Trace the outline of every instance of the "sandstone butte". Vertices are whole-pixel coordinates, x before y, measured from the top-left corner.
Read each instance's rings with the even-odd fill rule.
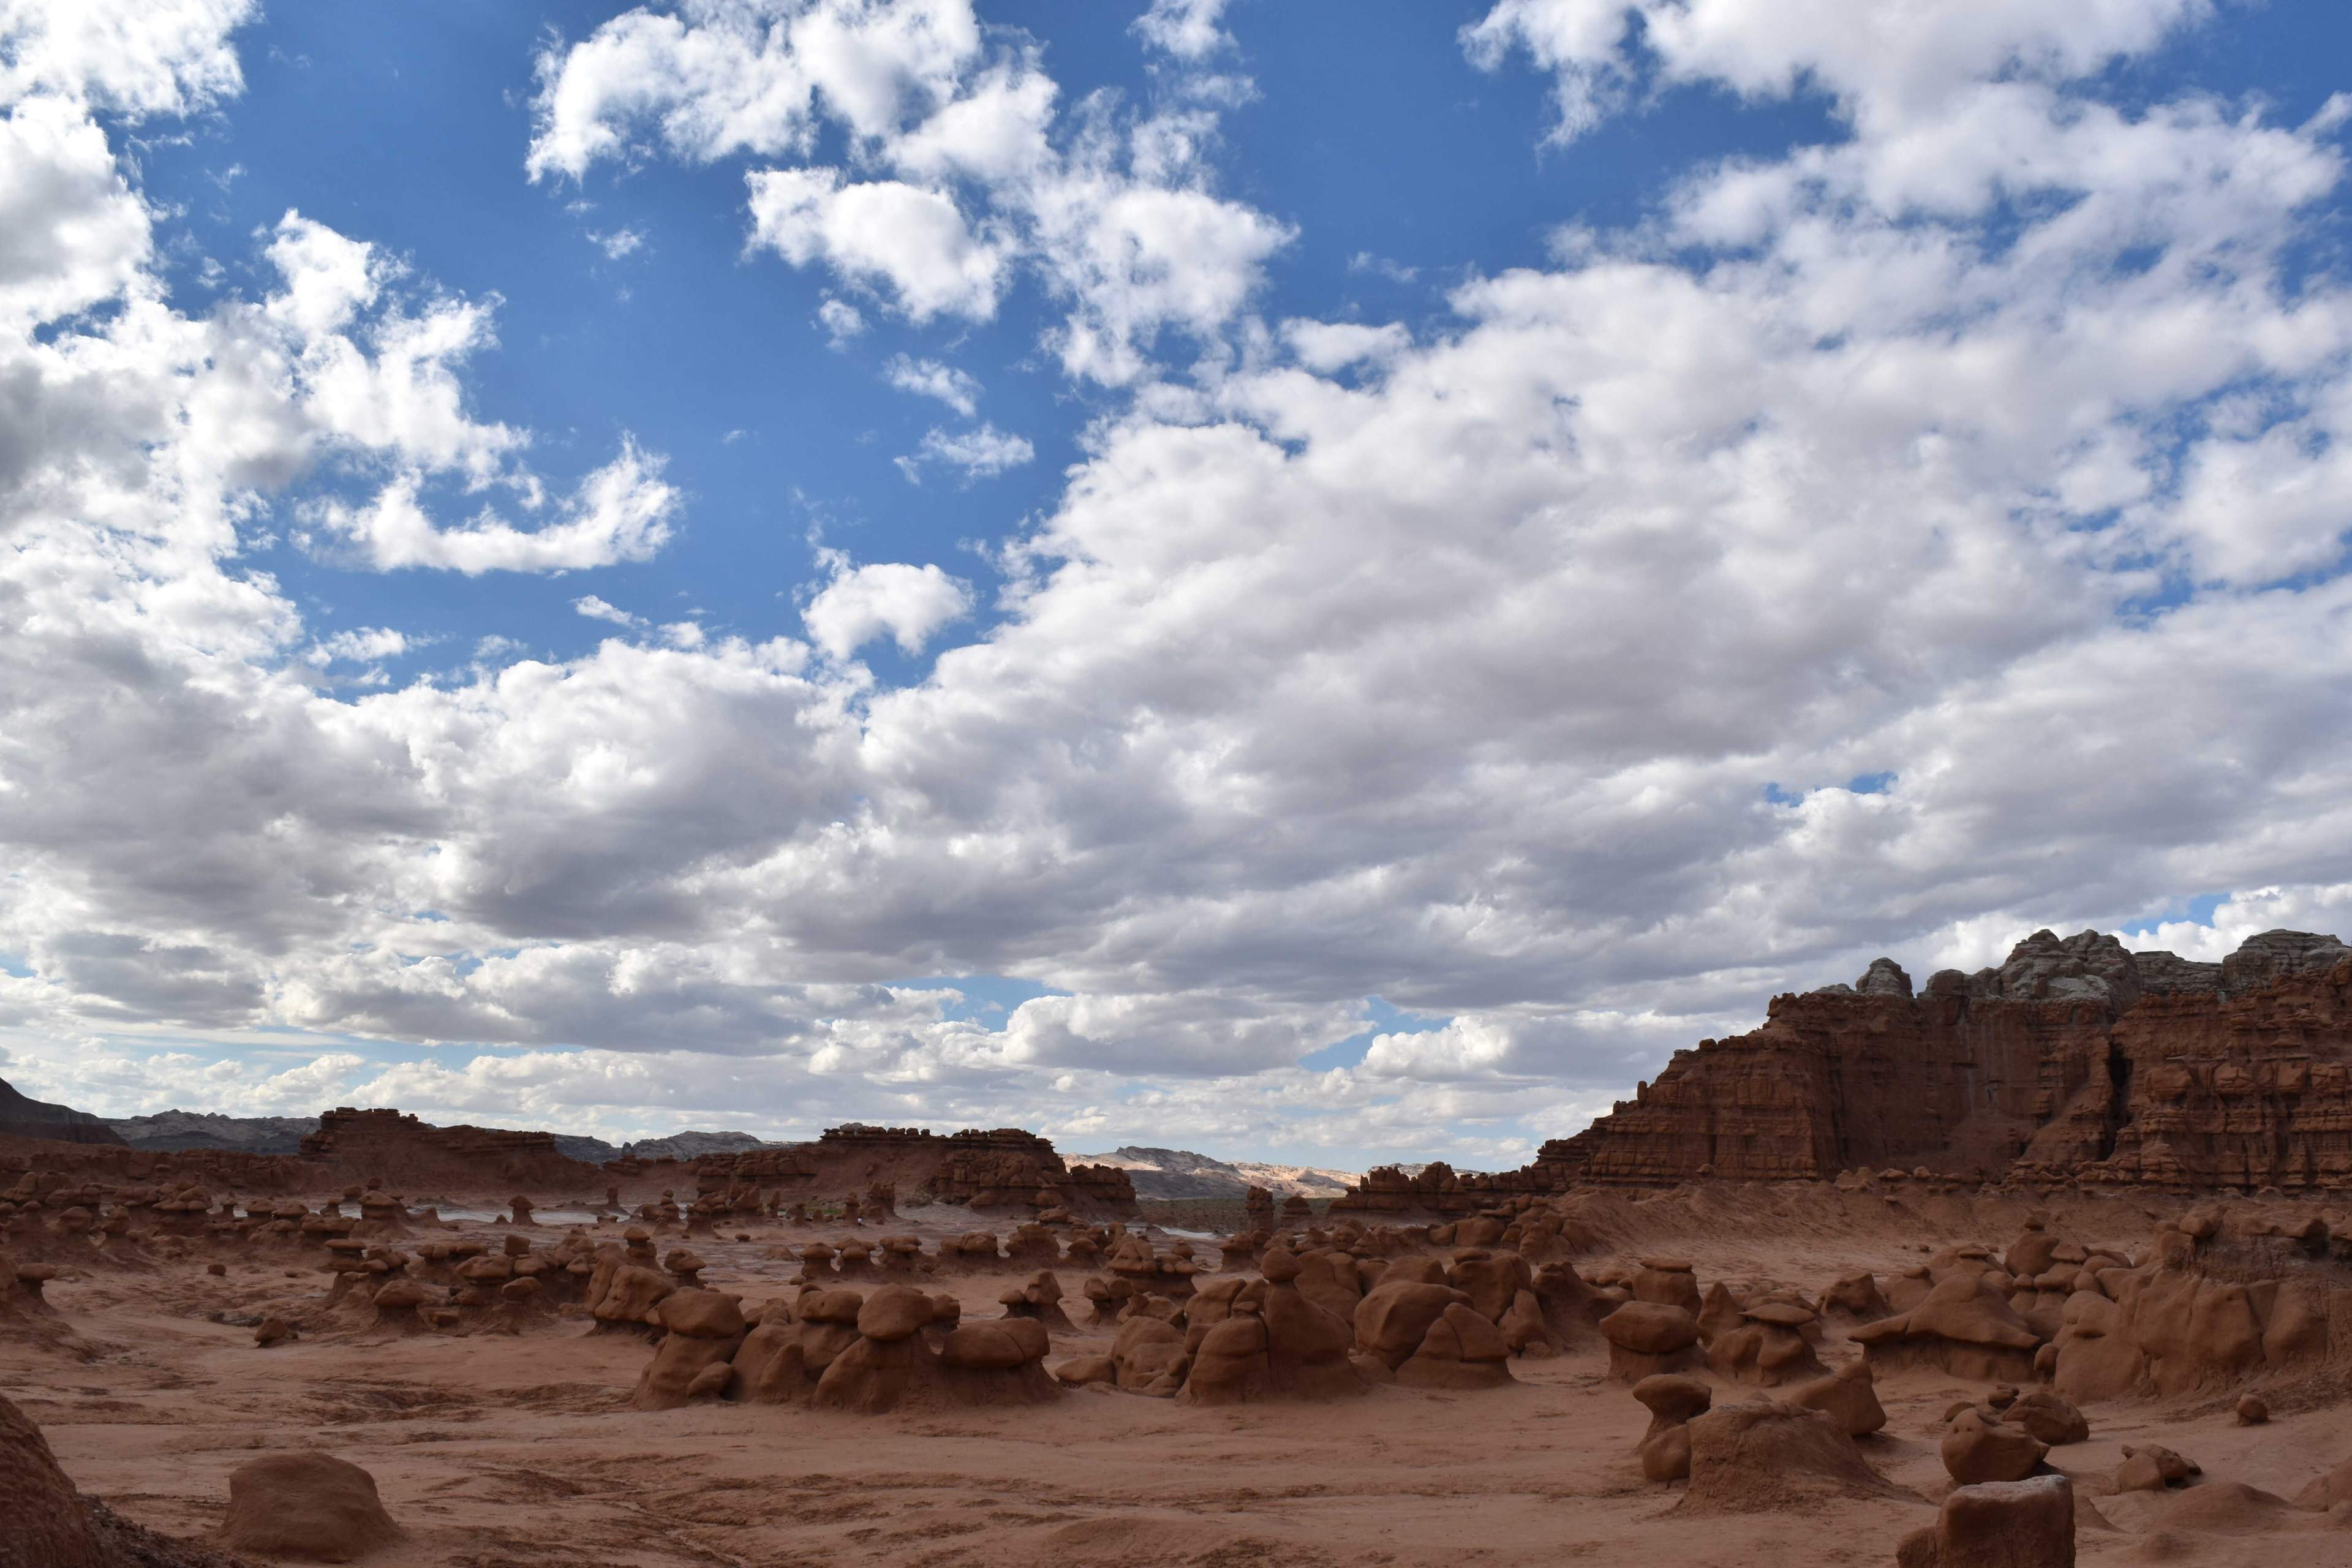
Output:
[[[1580,1184],[1664,1186],[1706,1177],[1742,1180],[1832,1179],[1848,1171],[1888,1167],[1958,1180],[2142,1184],[2177,1192],[2226,1187],[2310,1191],[2352,1184],[2352,951],[2336,937],[2277,930],[2252,937],[2218,964],[2126,950],[2114,937],[2088,931],[2064,940],[2045,930],[2022,940],[1998,968],[1936,973],[1920,989],[1892,959],[1877,959],[1857,982],[1772,999],[1762,1028],[1677,1052],[1659,1076],[1580,1133],[1545,1143],[1529,1167],[1494,1175],[1375,1169],[1334,1210],[1467,1213],[1504,1197],[1562,1193]]]

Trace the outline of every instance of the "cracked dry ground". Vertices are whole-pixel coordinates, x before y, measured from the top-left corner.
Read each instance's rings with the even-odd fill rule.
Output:
[[[266,1351],[205,1314],[318,1300],[317,1278],[254,1268],[210,1280],[191,1265],[151,1278],[59,1280],[50,1293],[79,1331],[110,1349],[83,1363],[0,1343],[0,1385],[39,1423],[75,1482],[142,1524],[205,1539],[218,1529],[229,1470],[258,1453],[314,1446],[368,1468],[409,1540],[367,1559],[368,1568],[795,1568],[816,1564],[1031,1565],[1459,1563],[1889,1564],[1901,1536],[1934,1516],[1927,1501],[1851,1502],[1831,1510],[1693,1519],[1674,1512],[1680,1491],[1643,1482],[1632,1455],[1648,1415],[1605,1371],[1600,1344],[1552,1361],[1514,1363],[1519,1387],[1456,1395],[1389,1387],[1343,1405],[1202,1408],[1089,1389],[1043,1408],[866,1417],[769,1406],[706,1404],[654,1415],[630,1410],[627,1394],[650,1353],[646,1342],[561,1321],[543,1333],[371,1341],[327,1331]],[[2157,1439],[2221,1473],[2291,1494],[2326,1458],[2352,1449],[2352,1415],[2317,1406],[2265,1428],[2235,1429],[2221,1401],[2209,1408],[2119,1404],[2093,1409],[2094,1441],[2063,1451],[2065,1468],[2084,1476],[2113,1469],[2122,1444]],[[1890,1425],[1864,1449],[1883,1474],[1917,1491],[1941,1495],[1934,1423],[1948,1404],[1982,1390],[1934,1373],[1882,1379]],[[1691,1248],[1702,1277],[1722,1270],[1811,1284],[1863,1266],[1891,1270],[1902,1254],[1865,1240],[1787,1234]],[[709,1247],[710,1283],[757,1299],[785,1293],[785,1266],[723,1242]],[[996,1294],[1022,1274],[951,1280],[971,1317],[994,1316]],[[2127,1531],[2084,1538],[2084,1563],[2129,1562],[2138,1543]],[[1107,1331],[1056,1334],[1053,1360],[1107,1348]]]

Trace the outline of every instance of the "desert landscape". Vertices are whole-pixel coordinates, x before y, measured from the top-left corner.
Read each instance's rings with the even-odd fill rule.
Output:
[[[589,1163],[560,1152],[553,1134],[430,1126],[390,1110],[331,1110],[292,1154],[138,1149],[66,1109],[14,1099],[0,1169],[8,1286],[0,1329],[8,1566],[365,1561],[379,1567],[877,1563],[2352,1563],[2352,952],[2332,937],[2272,931],[2210,966],[2036,932],[1997,968],[1913,984],[1895,966],[1773,1005],[1765,1028],[1687,1053],[1617,1111],[1513,1173],[1377,1170],[1326,1205],[1250,1187],[1235,1233],[1192,1235],[1145,1220],[1127,1169],[1068,1163],[1030,1133],[841,1127],[807,1144]]]

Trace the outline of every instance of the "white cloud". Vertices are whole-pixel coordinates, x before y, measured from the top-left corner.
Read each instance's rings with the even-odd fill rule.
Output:
[[[337,661],[370,663],[398,656],[412,646],[405,635],[394,628],[355,628],[315,642],[305,657],[311,662],[321,666]]]
[[[929,359],[914,359],[902,353],[893,356],[885,368],[886,380],[895,388],[941,401],[968,418],[975,415],[981,385],[973,377],[961,370]]]
[[[866,324],[861,312],[846,301],[828,297],[820,305],[817,311],[817,322],[828,334],[831,347],[837,351],[844,349],[848,342],[866,331]]]
[[[745,172],[753,241],[796,267],[822,268],[912,321],[993,319],[1016,274],[1025,268],[1068,312],[1045,338],[1070,374],[1117,385],[1146,377],[1159,334],[1179,330],[1206,345],[1232,327],[1293,230],[1253,207],[1214,195],[1204,153],[1217,124],[1209,105],[1234,101],[1233,84],[1190,79],[1189,106],[1122,116],[1099,94],[1081,103],[1056,143],[1055,87],[1034,46],[984,49],[968,0],[891,5],[852,0],[802,0],[783,6],[772,26],[732,5],[630,10],[576,44],[549,48],[540,58],[539,132],[528,161],[530,173],[583,178],[596,163],[664,154],[699,163],[744,154],[762,161]],[[1216,5],[1159,6],[1137,24],[1152,45],[1194,61],[1218,38]],[[805,164],[820,125],[832,120],[850,134],[850,168]],[[851,334],[827,322],[836,343]]]
[[[927,432],[916,453],[901,457],[895,461],[910,482],[919,482],[922,468],[935,464],[959,470],[967,480],[995,475],[1034,460],[1034,449],[1027,438],[1001,431],[985,421],[974,429],[951,433],[936,427]]]
[[[607,233],[590,233],[589,237],[610,260],[621,260],[643,248],[646,243],[646,237],[642,231],[633,227],[625,227]]]
[[[578,179],[598,160],[625,156],[644,135],[677,156],[705,163],[740,152],[770,156],[804,150],[814,134],[819,107],[840,117],[861,137],[881,136],[907,115],[947,96],[956,77],[980,52],[979,28],[968,5],[950,0],[796,0],[775,5],[698,4],[686,6],[688,21],[644,8],[624,12],[576,44],[549,46],[538,61],[541,87],[527,166],[533,180],[554,174]]]
[[[188,113],[238,93],[243,80],[228,36],[257,14],[256,0],[0,0],[0,106],[37,94],[54,93],[135,118]]]
[[[1369,273],[1401,284],[1412,282],[1419,276],[1419,268],[1366,251],[1358,251],[1349,258],[1347,269],[1352,273]]]
[[[1232,43],[1232,39],[1219,25],[1229,0],[1152,0],[1149,9],[1130,26],[1151,45],[1184,60],[1198,60]]]
[[[1326,374],[1359,363],[1386,363],[1411,344],[1410,332],[1399,323],[1371,325],[1294,319],[1283,322],[1281,334],[1303,366]]]
[[[1749,0],[1499,0],[1483,19],[1462,29],[1464,47],[1475,62],[1491,70],[1518,48],[1557,77],[1556,142],[1571,140],[1598,122],[1622,100],[1638,68],[1631,48],[1636,34],[1664,83],[1717,81],[1748,98],[1780,98],[1808,89],[1827,91],[1866,127],[1882,133],[1913,118],[1935,118],[1994,79],[2063,81],[2089,77],[2116,58],[2142,53],[2183,24],[2210,15],[2211,0],[2088,0],[2083,4],[2053,6],[2039,0],[1984,0],[1972,4],[1881,5],[1873,0],[1826,0],[1800,6]]]
[[[362,508],[330,500],[314,509],[314,546],[347,546],[373,569],[434,568],[474,575],[491,571],[562,572],[647,560],[667,542],[679,500],[676,489],[661,478],[662,462],[626,439],[614,460],[585,476],[575,493],[562,505],[560,520],[520,530],[487,510],[464,524],[445,527],[433,521],[420,498],[420,477],[413,472],[398,476]]]
[[[970,232],[952,198],[941,193],[891,180],[844,183],[839,170],[823,168],[753,171],[748,177],[755,237],[797,266],[823,259],[848,279],[884,288],[907,318],[920,323],[944,312],[983,321],[993,315],[1004,279],[1005,256]]]
[[[572,600],[572,607],[575,613],[585,617],[607,622],[619,626],[632,628],[641,626],[646,623],[642,618],[613,605],[595,595],[587,595]]]
[[[46,97],[17,103],[0,122],[0,324],[48,321],[119,294],[132,284],[149,254],[148,219],[144,207],[119,173],[103,132],[75,103]]]
[[[481,667],[393,689],[329,690],[296,599],[242,557],[255,529],[318,502],[318,540],[364,564],[550,570],[643,558],[673,526],[676,495],[634,447],[565,503],[522,465],[527,436],[469,412],[462,371],[490,342],[491,307],[410,289],[378,246],[291,216],[265,237],[272,291],[199,316],[175,309],[82,118],[31,126],[70,193],[57,217],[126,225],[93,247],[59,229],[6,237],[0,345],[0,1026],[19,1087],[106,1108],[373,1098],[434,1113],[574,1125],[754,1108],[780,1127],[854,1115],[1264,1149],[1286,1137],[1503,1163],[1601,1107],[1675,1046],[1752,1025],[1771,992],[1852,976],[1883,950],[1914,967],[1990,959],[2023,930],[2174,916],[2154,937],[2200,955],[2272,922],[2344,929],[2352,874],[2352,587],[2336,565],[2352,310],[2340,272],[2307,266],[2344,188],[2335,143],[2189,96],[2113,103],[2094,67],[2164,7],[1656,7],[1658,57],[1571,44],[1647,92],[1664,70],[1756,96],[1822,83],[1851,123],[1847,141],[1695,171],[1633,230],[1565,235],[1550,264],[1465,278],[1437,324],[1247,337],[1253,225],[1211,211],[1201,276],[1129,279],[1091,247],[1130,228],[1189,268],[1184,216],[1122,227],[1130,195],[1206,192],[1198,120],[1107,121],[1094,147],[1023,142],[1045,93],[1016,54],[938,74],[839,66],[876,137],[845,168],[949,181],[938,116],[999,83],[968,233],[999,221],[1101,374],[1148,377],[1150,331],[1234,331],[1246,347],[1192,384],[1103,408],[1062,491],[1009,549],[990,622],[899,687],[855,661],[878,639],[925,651],[977,598],[936,565],[830,563],[798,638],[722,636],[687,619],[562,660],[484,639]],[[550,108],[547,170],[716,145],[789,148],[790,116],[619,93],[609,75],[585,112]],[[991,1030],[908,976],[1011,974],[1054,988]],[[289,1029],[400,1044],[219,1074],[186,1040],[282,1052]],[[1377,1035],[1358,1068],[1296,1065],[1362,1026],[1370,995],[1440,1023]],[[692,26],[629,22],[664,39],[663,80],[693,79]],[[2209,931],[2176,911],[2205,891],[2230,892]],[[1796,43],[1731,26],[1778,14]]]
[[[970,613],[973,603],[968,585],[931,564],[873,563],[853,567],[837,560],[832,580],[806,605],[802,616],[813,641],[835,659],[847,659],[866,644],[887,636],[907,655],[918,654],[937,630]]]

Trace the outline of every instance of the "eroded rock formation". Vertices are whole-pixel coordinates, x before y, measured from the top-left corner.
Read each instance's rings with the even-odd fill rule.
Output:
[[[1701,1176],[1748,1179],[1828,1178],[1856,1168],[1971,1180],[2080,1180],[2189,1190],[2228,1186],[2306,1190],[2352,1183],[2352,950],[2334,937],[2281,931],[2253,936],[2220,964],[2126,950],[2114,937],[2088,931],[2063,940],[2046,930],[2024,939],[1998,968],[1939,972],[1918,988],[1893,960],[1880,959],[1854,984],[1773,998],[1762,1028],[1676,1053],[1662,1074],[1580,1135],[1546,1143],[1535,1163],[1517,1172],[1475,1177],[1433,1165],[1409,1178],[1394,1169],[1375,1171],[1334,1209],[1467,1213],[1506,1198],[1560,1193],[1580,1184],[1666,1185]]]

